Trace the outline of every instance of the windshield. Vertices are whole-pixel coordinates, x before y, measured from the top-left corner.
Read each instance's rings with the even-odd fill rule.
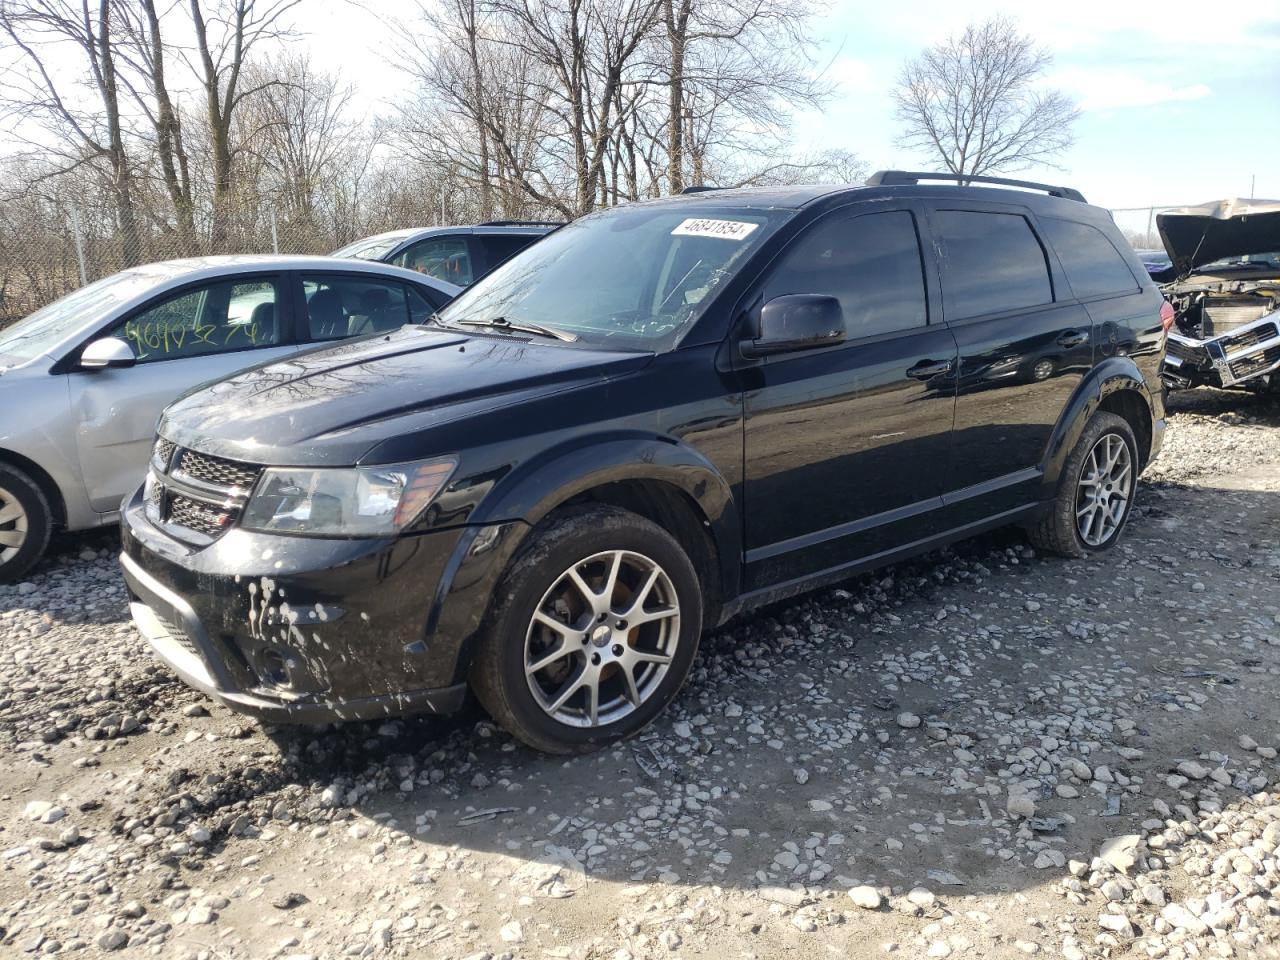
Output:
[[[393,236],[377,236],[363,239],[336,250],[330,255],[335,257],[350,258],[372,261],[378,261],[404,240],[403,234]]]
[[[138,271],[125,271],[92,283],[36,311],[17,323],[0,331],[0,357],[10,360],[27,361],[50,351],[62,341],[76,333],[84,325],[104,317],[109,311],[154,285],[160,277],[155,274]]]
[[[1195,272],[1200,273],[1223,269],[1247,269],[1251,268],[1266,269],[1275,269],[1280,268],[1280,251],[1265,253],[1258,253],[1222,258],[1203,265],[1197,268]]]
[[[536,324],[573,334],[585,343],[651,350],[668,349],[702,312],[715,293],[772,232],[793,214],[788,211],[680,205],[619,207],[577,220],[548,235],[472,286],[438,315],[444,324],[476,324],[502,320],[512,324]]]

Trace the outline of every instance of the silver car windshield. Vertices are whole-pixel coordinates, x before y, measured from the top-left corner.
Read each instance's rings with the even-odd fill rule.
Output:
[[[331,255],[335,257],[350,258],[372,261],[379,261],[389,252],[404,240],[403,236],[377,237],[362,239],[337,250]]]
[[[583,344],[650,350],[669,349],[702,313],[717,291],[794,211],[730,208],[683,204],[615,208],[574,221],[543,238],[470,287],[439,314],[441,323],[482,330],[484,324],[538,325],[575,336]]]
[[[50,351],[84,325],[102,317],[116,306],[137,296],[156,284],[158,279],[155,273],[131,270],[118,273],[90,284],[36,311],[11,326],[0,330],[0,357],[9,362],[25,362]]]

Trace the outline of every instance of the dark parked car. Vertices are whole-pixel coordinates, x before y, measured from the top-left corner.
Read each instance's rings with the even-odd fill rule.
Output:
[[[459,286],[466,286],[503,263],[532,243],[562,225],[555,222],[529,221],[491,221],[471,226],[462,226],[402,229],[364,238],[334,252],[332,256],[385,262],[410,269]]]
[[[1161,296],[1106,214],[1069,189],[1022,184],[1040,192],[916,183],[928,175],[884,172],[862,187],[794,187],[714,191],[611,209],[568,224],[466,291],[427,325],[288,359],[188,395],[164,413],[149,480],[125,506],[123,565],[137,623],[158,654],[190,683],[238,709],[269,718],[317,721],[456,709],[469,686],[498,721],[526,743],[556,753],[588,750],[639,730],[678,693],[703,631],[741,612],[1004,524],[1023,523],[1038,546],[1071,557],[1110,549],[1128,520],[1138,475],[1160,449],[1165,424],[1158,373],[1167,331]],[[970,390],[965,371],[995,358],[1071,357],[1045,373],[993,378]]]

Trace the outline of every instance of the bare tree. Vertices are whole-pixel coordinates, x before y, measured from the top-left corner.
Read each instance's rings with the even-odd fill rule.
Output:
[[[828,95],[831,87],[810,70],[812,42],[807,29],[815,10],[809,0],[663,0],[663,39],[655,71],[666,80],[666,132],[668,192],[679,193],[691,175],[693,185],[703,185],[708,155],[717,145],[764,154],[776,154],[780,138],[769,133],[785,129],[795,108],[818,106]]]
[[[215,243],[219,242],[225,230],[226,209],[234,192],[233,167],[235,152],[232,135],[238,109],[247,97],[256,92],[259,87],[241,85],[244,67],[254,48],[265,41],[282,38],[292,33],[284,24],[284,15],[302,0],[189,0],[198,61],[198,74],[203,93],[212,167],[212,194],[213,198],[212,233]]]
[[[905,128],[899,143],[936,155],[950,172],[959,175],[979,175],[1035,164],[1048,164],[1073,143],[1071,126],[1078,112],[1073,102],[1061,92],[1035,85],[1053,61],[1050,53],[1019,32],[1014,21],[997,16],[980,24],[967,26],[962,34],[930,48],[904,66],[895,93],[897,113]]]
[[[20,64],[6,79],[5,112],[18,120],[33,122],[56,141],[53,148],[61,161],[54,176],[103,160],[106,164],[125,258],[137,255],[138,235],[130,160],[126,148],[113,30],[119,17],[111,0],[5,0],[0,5],[0,29]],[[93,98],[82,99],[65,69],[52,68],[46,60],[54,48],[68,45],[77,52]]]
[[[121,52],[121,57],[127,60],[141,79],[136,82],[125,80],[138,106],[148,118],[155,135],[154,148],[166,192],[172,205],[181,245],[186,250],[195,250],[195,205],[189,160],[184,139],[180,115],[169,87],[161,14],[155,0],[134,0],[121,6],[124,30],[128,40]]]
[[[340,165],[349,158],[346,150],[356,133],[348,113],[353,91],[341,85],[335,76],[316,71],[306,54],[285,54],[272,60],[248,65],[244,74],[249,88],[257,91],[243,101],[246,125],[257,133],[252,149],[264,166],[261,186],[267,190],[287,218],[300,226],[315,224],[325,188],[340,178]]]
[[[571,154],[574,183],[573,213],[590,212],[598,204],[608,150],[617,125],[623,120],[617,113],[619,88],[634,78],[632,74],[639,64],[638,51],[659,21],[662,0],[494,0],[494,5],[512,29],[498,36],[498,42],[511,45],[545,68],[552,81],[532,95],[543,98],[561,118],[566,145]],[[553,198],[538,196],[542,202],[553,202]]]

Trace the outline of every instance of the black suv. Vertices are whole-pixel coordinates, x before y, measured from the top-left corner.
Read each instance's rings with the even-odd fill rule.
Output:
[[[137,623],[158,654],[192,684],[236,708],[268,718],[319,721],[456,709],[469,686],[500,724],[530,745],[556,753],[588,750],[639,730],[678,693],[703,632],[742,611],[1005,524],[1022,523],[1040,548],[1075,557],[1115,544],[1130,512],[1138,475],[1160,448],[1165,424],[1158,375],[1167,332],[1160,295],[1106,214],[1069,189],[1000,180],[1026,189],[917,184],[929,175],[886,171],[862,187],[794,187],[711,191],[606,210],[561,228],[466,291],[428,324],[295,356],[190,393],[163,414],[148,481],[123,507],[123,563]]]
[[[384,262],[407,268],[459,286],[467,286],[562,224],[557,222],[501,220],[465,226],[401,229],[364,238],[335,251],[332,256]]]

